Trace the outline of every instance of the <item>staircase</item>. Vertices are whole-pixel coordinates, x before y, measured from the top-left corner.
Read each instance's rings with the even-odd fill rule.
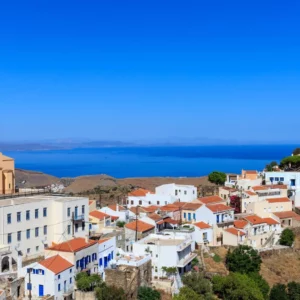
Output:
[[[265,248],[272,240],[275,234],[275,231],[273,231],[271,235],[270,235],[262,246],[262,248]]]

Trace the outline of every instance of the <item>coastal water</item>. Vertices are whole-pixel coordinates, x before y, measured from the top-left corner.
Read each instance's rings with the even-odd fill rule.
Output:
[[[107,174],[117,178],[132,177],[149,177],[153,176],[188,177],[207,175],[211,171],[217,170],[225,172],[239,173],[242,168],[247,169],[262,170],[266,164],[272,160],[280,161],[280,159],[291,154],[296,145],[253,145],[251,146],[209,146],[163,147],[140,147],[83,149],[40,151],[22,151],[6,152],[5,154],[15,158],[16,168],[39,171],[59,177],[72,177],[84,175]]]

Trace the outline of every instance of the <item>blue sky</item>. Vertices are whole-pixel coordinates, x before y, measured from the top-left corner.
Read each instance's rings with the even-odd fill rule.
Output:
[[[152,140],[205,138],[251,142],[295,142],[299,141],[300,79],[300,1],[175,1],[129,1],[67,1],[23,1],[2,1],[0,12],[0,66],[1,140],[37,140],[59,138],[77,138],[127,140]]]

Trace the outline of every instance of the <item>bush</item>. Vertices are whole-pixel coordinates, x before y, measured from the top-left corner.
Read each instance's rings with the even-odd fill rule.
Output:
[[[96,299],[99,300],[122,300],[126,299],[126,296],[124,291],[122,288],[118,288],[114,286],[108,286],[105,284],[104,283],[102,287],[97,287],[95,290]]]
[[[226,180],[226,174],[222,172],[215,171],[211,173],[210,173],[208,177],[208,179],[209,181],[218,185],[224,185],[224,184]]]
[[[255,250],[251,247],[246,245],[240,245],[240,246],[232,251],[233,252],[229,251],[228,252],[226,256],[226,265],[229,271],[233,272],[237,272],[242,274],[257,273],[260,271],[260,266],[262,261],[259,255],[257,250]]]
[[[269,291],[270,291],[270,287],[266,280],[258,273],[251,273],[247,275],[256,283],[261,292],[264,297],[264,299],[268,299]]]
[[[218,263],[222,261],[221,257],[219,255],[215,254],[213,257],[213,260]]]
[[[204,298],[200,295],[199,295],[194,291],[188,287],[182,287],[180,290],[179,294],[174,296],[173,299],[176,300],[204,300]]]
[[[286,291],[286,286],[283,284],[277,284],[272,287],[269,298],[271,300],[289,300],[289,298]]]
[[[140,287],[138,291],[138,295],[137,299],[140,300],[160,300],[161,298],[161,294],[157,291],[149,287]]]
[[[116,226],[121,227],[119,228],[123,228],[125,226],[126,222],[124,221],[117,221]]]
[[[96,274],[89,275],[85,272],[80,272],[82,273],[78,273],[75,278],[76,282],[77,288],[82,291],[91,291],[95,289],[95,287],[98,287],[102,285],[103,283],[101,277]]]
[[[218,298],[229,300],[243,299],[252,300],[264,300],[264,296],[255,282],[255,281],[245,274],[234,273],[230,273],[229,275],[224,277],[222,276],[214,276],[212,280],[213,284],[213,289]]]
[[[291,247],[292,246],[294,242],[295,236],[294,232],[291,229],[287,228],[283,230],[281,234],[279,242],[281,246],[282,245],[283,245]]]
[[[280,167],[283,168],[290,168],[288,167],[295,168],[299,168],[300,166],[300,156],[290,156],[288,157],[287,157],[281,160]]]
[[[289,282],[287,286],[287,291],[288,289],[287,293],[290,300],[299,300],[300,298],[300,283],[293,282]]]

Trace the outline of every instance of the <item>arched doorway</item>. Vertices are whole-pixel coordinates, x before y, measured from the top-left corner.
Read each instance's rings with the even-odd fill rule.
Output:
[[[1,272],[9,271],[10,269],[9,260],[9,256],[6,256],[2,258],[1,268]]]

